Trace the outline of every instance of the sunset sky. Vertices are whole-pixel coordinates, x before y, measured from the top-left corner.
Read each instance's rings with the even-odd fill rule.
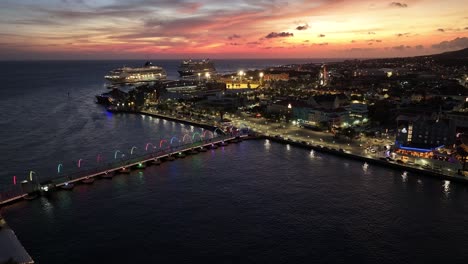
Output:
[[[376,0],[299,0],[295,1],[271,0],[204,0],[198,1],[186,0],[0,0],[0,59],[128,59],[205,58],[350,58],[408,56],[436,53],[468,47],[468,5],[465,0],[410,0],[399,2]]]

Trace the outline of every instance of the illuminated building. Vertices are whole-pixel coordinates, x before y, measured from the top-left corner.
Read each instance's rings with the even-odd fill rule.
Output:
[[[429,151],[440,146],[452,146],[455,142],[455,136],[456,132],[454,123],[449,119],[434,117],[436,118],[419,115],[417,116],[406,116],[402,115],[397,118],[398,129],[396,139],[396,144],[399,148],[423,152]]]
[[[326,65],[322,65],[321,68],[319,75],[319,79],[321,87],[322,86],[327,86],[328,82],[328,73],[326,67]]]

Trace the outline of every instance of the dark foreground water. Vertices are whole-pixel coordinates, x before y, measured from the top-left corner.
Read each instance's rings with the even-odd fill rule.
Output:
[[[48,198],[16,204],[4,210],[4,214],[31,255],[40,263],[165,263],[184,262],[243,263],[247,262],[266,263],[447,263],[460,262],[468,258],[466,224],[468,220],[467,188],[453,183],[449,184],[412,175],[405,179],[397,172],[372,166],[367,173],[362,170],[362,164],[316,153],[314,158],[305,150],[278,144],[270,144],[266,141],[250,141],[149,168],[143,171],[95,182],[92,186],[79,185],[71,192],[61,191]]]
[[[2,213],[37,263],[195,263],[307,263],[460,263],[468,258],[468,188],[464,185],[412,175],[405,177],[400,172],[372,166],[364,172],[361,163],[318,153],[311,155],[307,150],[263,141],[249,141],[152,167],[127,175],[120,175],[111,180],[98,180],[92,185],[78,185],[72,192],[61,191],[34,201],[18,203],[2,209]],[[99,153],[106,160],[113,160],[115,151],[128,156],[133,145],[140,154],[147,142],[155,143],[164,138],[202,131],[197,128],[139,115],[112,115],[94,103],[94,95],[103,91],[102,75],[122,62],[38,62],[34,63],[0,63],[0,126],[0,148],[0,188],[11,186],[11,177],[16,174],[20,180],[27,178],[29,171],[34,170],[40,179],[57,176],[57,164],[62,162],[64,171],[77,171],[77,160],[82,159],[84,168],[92,167]]]

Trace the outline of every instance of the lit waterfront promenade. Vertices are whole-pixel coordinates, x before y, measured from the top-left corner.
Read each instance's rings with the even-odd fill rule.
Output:
[[[394,162],[380,159],[383,157],[365,150],[360,144],[365,145],[374,145],[378,144],[387,145],[391,145],[392,141],[388,139],[381,139],[379,140],[367,138],[358,142],[344,143],[340,143],[335,141],[330,133],[318,132],[300,128],[295,126],[283,125],[276,123],[267,122],[262,118],[254,118],[243,115],[231,115],[233,123],[238,127],[248,127],[250,131],[263,137],[280,143],[289,144],[331,154],[338,155],[345,158],[359,160],[365,162],[395,169],[416,174],[431,176],[444,180],[453,180],[459,182],[468,183],[468,177],[457,175],[455,171],[446,169],[442,171],[437,171],[423,168],[419,166]],[[211,126],[215,126],[218,124],[205,122],[195,121],[192,119],[184,119],[179,116],[173,116],[152,111],[144,111],[143,113],[176,121],[189,123],[197,125]],[[283,138],[274,137],[281,134]]]

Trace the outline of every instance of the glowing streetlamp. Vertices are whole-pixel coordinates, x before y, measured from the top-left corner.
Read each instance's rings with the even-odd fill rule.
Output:
[[[210,74],[211,73],[207,72],[206,71],[205,76],[207,80],[210,79]]]
[[[201,74],[202,73],[198,72],[198,80],[200,83]]]
[[[260,81],[260,85],[262,85],[263,81],[264,74],[265,73],[261,72],[259,74]]]
[[[242,76],[246,74],[243,72],[245,71],[241,70],[239,71],[240,81],[241,83],[242,81]]]

